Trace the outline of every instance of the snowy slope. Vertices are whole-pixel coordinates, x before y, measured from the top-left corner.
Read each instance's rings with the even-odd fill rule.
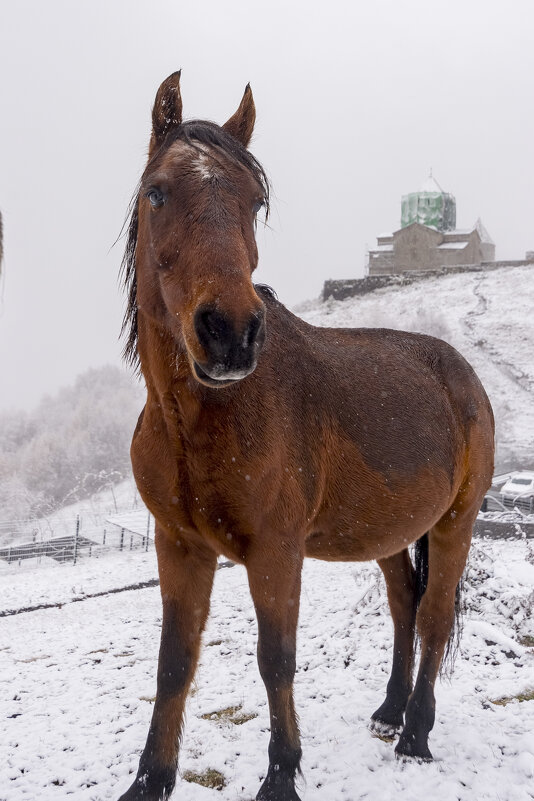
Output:
[[[364,296],[341,301],[309,302],[298,307],[297,313],[309,322],[318,325],[337,327],[388,327],[423,332],[445,339],[460,351],[474,367],[486,388],[494,409],[497,431],[497,470],[534,466],[534,266],[512,267],[484,273],[467,273],[426,280],[404,287],[388,287]]]
[[[435,763],[424,765],[395,761],[393,745],[372,737],[367,727],[370,715],[383,699],[390,666],[392,630],[383,581],[376,565],[327,564],[308,560],[304,571],[295,690],[304,750],[301,795],[304,801],[353,801],[370,798],[386,801],[527,801],[534,798],[534,701],[495,702],[534,690],[534,654],[531,610],[534,575],[534,550],[527,541],[476,543],[467,582],[468,607],[461,652],[451,681],[437,682],[437,722],[429,740]],[[125,592],[75,603],[67,601],[98,588],[118,586],[156,574],[154,552],[107,560],[106,575],[91,575],[91,564],[54,570],[46,598],[43,584],[39,593],[42,600],[60,600],[64,606],[0,619],[0,694],[2,698],[0,782],[1,801],[67,801],[106,801],[117,798],[129,784],[146,737],[154,695],[161,608],[158,588]],[[267,767],[268,715],[265,691],[256,666],[256,625],[244,568],[218,570],[199,669],[189,701],[180,772],[220,771],[227,785],[219,792],[180,779],[172,798],[193,801],[252,801]],[[21,571],[14,580],[21,605],[35,595],[31,571]]]

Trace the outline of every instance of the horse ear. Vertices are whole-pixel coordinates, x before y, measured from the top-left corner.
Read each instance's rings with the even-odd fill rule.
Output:
[[[247,148],[251,138],[255,124],[256,112],[252,92],[249,84],[247,84],[244,94],[239,107],[235,113],[222,127],[226,132],[230,134]]]
[[[170,75],[160,86],[157,92],[152,112],[152,131],[149,150],[150,154],[162,143],[167,133],[174,127],[180,125],[182,118],[182,100],[180,90],[180,82],[181,70]]]

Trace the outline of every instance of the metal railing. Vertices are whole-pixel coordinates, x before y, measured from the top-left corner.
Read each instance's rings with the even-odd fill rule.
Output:
[[[24,567],[30,568],[53,563],[68,563],[75,564],[82,559],[101,557],[112,551],[147,551],[153,546],[154,536],[154,519],[146,509],[134,509],[108,516],[101,521],[95,521],[79,515],[72,519],[15,521],[0,524],[0,565]]]
[[[515,512],[522,517],[534,516],[534,496],[518,496],[514,498],[506,496],[501,493],[492,493],[486,495],[481,511],[486,512]]]

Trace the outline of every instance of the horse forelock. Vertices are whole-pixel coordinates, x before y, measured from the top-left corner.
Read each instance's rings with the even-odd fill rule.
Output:
[[[266,221],[269,214],[270,192],[270,182],[261,164],[244,146],[222,128],[213,122],[198,120],[189,120],[170,130],[160,147],[150,156],[145,169],[145,175],[175,142],[182,141],[198,152],[193,157],[193,166],[204,180],[213,178],[214,168],[210,162],[219,162],[222,172],[225,163],[217,157],[221,155],[246,168],[262,189]],[[121,328],[121,337],[126,338],[122,358],[138,373],[140,369],[138,346],[137,281],[135,263],[135,258],[138,236],[138,211],[141,183],[140,181],[129,206],[123,228],[126,232],[126,243],[120,271],[120,279],[126,294],[126,306]]]
[[[194,167],[206,178],[211,177],[213,170],[213,164],[219,163],[221,174],[224,170],[224,161],[217,158],[221,155],[246,168],[261,188],[263,196],[266,220],[269,212],[270,186],[268,178],[262,166],[254,156],[237,140],[218,125],[210,121],[190,120],[183,123],[170,131],[159,150],[154,155],[154,160],[164,154],[176,141],[183,141],[197,152]],[[151,166],[152,158],[147,167]]]

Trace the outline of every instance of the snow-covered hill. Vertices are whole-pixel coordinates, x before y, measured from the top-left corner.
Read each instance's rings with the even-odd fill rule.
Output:
[[[298,307],[297,314],[315,325],[338,327],[386,327],[423,332],[446,340],[461,352],[474,367],[488,392],[495,413],[497,433],[496,470],[534,466],[534,266],[523,266],[492,271],[458,274],[426,280],[403,287],[390,287],[344,301],[308,302]]]

